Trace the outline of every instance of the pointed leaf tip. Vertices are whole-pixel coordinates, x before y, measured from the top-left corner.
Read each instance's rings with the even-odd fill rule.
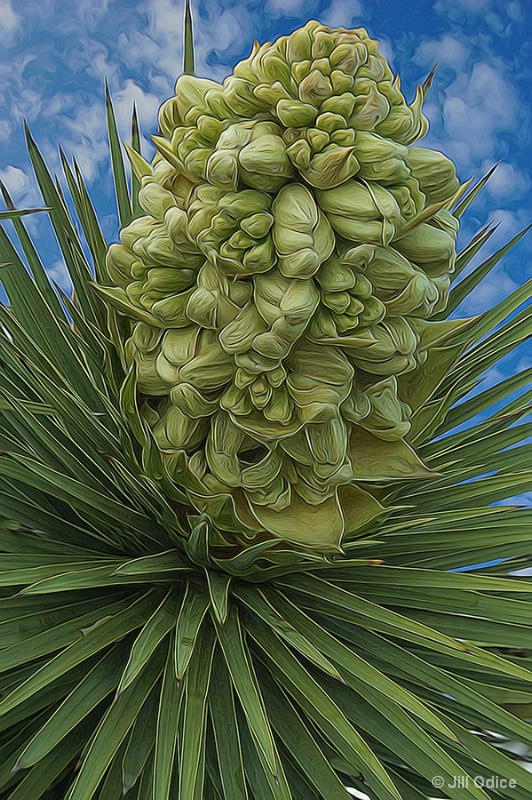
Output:
[[[4,201],[6,205],[9,209],[14,209],[14,205],[11,197],[6,186],[3,181],[0,181],[0,190],[2,194]]]
[[[194,75],[195,70],[194,55],[193,26],[190,0],[186,0],[185,7],[184,29],[183,68],[183,73],[187,75]]]
[[[423,100],[425,100],[433,82],[434,76],[438,67],[439,63],[440,62],[436,61],[423,83],[421,87],[422,90]]]

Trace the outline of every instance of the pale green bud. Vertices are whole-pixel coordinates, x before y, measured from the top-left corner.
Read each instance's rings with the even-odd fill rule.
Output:
[[[380,83],[385,78],[387,73],[383,60],[375,55],[370,54],[365,64],[358,69],[357,74],[357,79],[364,78],[368,78]]]
[[[291,101],[293,98],[284,86],[279,81],[275,81],[270,84],[260,84],[253,88],[253,93],[264,106],[269,106],[272,110],[281,101],[287,100]]]
[[[307,278],[314,274],[322,263],[330,256],[334,247],[334,235],[329,224],[318,208],[310,191],[301,184],[290,184],[283,187],[276,196],[272,205],[272,211],[275,221],[272,231],[274,243],[279,256],[279,269],[287,277]]]
[[[288,156],[296,168],[302,171],[308,167],[312,158],[312,151],[309,144],[306,140],[300,139],[289,146],[286,151]]]
[[[383,125],[383,120],[387,120],[390,115],[390,106],[385,96],[380,93],[376,85],[367,79],[360,80],[356,82],[355,86],[357,94],[355,101],[355,105],[350,120],[353,127],[358,130],[376,130],[383,136],[387,135],[379,124]]]
[[[327,131],[316,128],[311,128],[306,133],[306,137],[311,147],[314,152],[321,152],[330,142],[330,136]]]
[[[209,434],[206,442],[205,453],[208,466],[216,477],[225,484],[237,487],[241,482],[241,468],[238,458],[238,453],[245,440],[245,436],[233,423],[228,415],[224,413],[218,413],[213,417]]]
[[[336,113],[330,112],[321,113],[316,120],[316,127],[325,131],[330,134],[334,133],[335,131],[344,129],[346,125],[346,119],[341,115]]]
[[[340,44],[335,47],[329,56],[329,61],[332,68],[348,75],[354,75],[357,71],[359,67],[366,59],[367,55],[365,49],[347,44]]]
[[[172,192],[163,189],[151,176],[144,179],[138,195],[139,203],[145,212],[158,219],[163,219],[166,211],[178,205]]]
[[[332,92],[332,85],[330,79],[319,70],[312,69],[310,73],[303,79],[299,85],[299,97],[304,103],[308,103],[318,105],[325,99],[331,96]]]
[[[355,154],[355,147],[342,147],[333,144],[328,146],[323,152],[315,154],[307,168],[300,168],[300,172],[308,183],[317,188],[322,189],[337,187],[359,172],[359,163]]]
[[[265,272],[273,268],[277,262],[277,258],[274,246],[270,236],[252,247],[244,254],[243,261],[247,274],[252,274]]]
[[[198,119],[196,123],[200,134],[206,141],[212,145],[214,145],[219,138],[223,131],[225,126],[223,121],[217,119],[211,115],[203,114]]]
[[[180,378],[201,390],[209,391],[221,388],[230,380],[234,371],[233,361],[223,350],[219,343],[218,338],[213,331],[205,330],[200,335],[195,356],[180,368]]]
[[[330,75],[331,85],[336,96],[343,96],[344,93],[350,93],[354,85],[354,80],[352,75],[338,69],[333,69]],[[333,98],[329,101],[327,100],[323,102],[332,102]],[[354,108],[354,101],[353,106]]]
[[[264,102],[257,97],[253,90],[253,85],[249,81],[232,76],[224,81],[224,98],[232,110],[238,115],[242,117],[247,117],[252,116],[264,108]]]
[[[259,239],[266,236],[269,232],[273,224],[273,216],[269,213],[264,211],[252,215],[242,220],[240,224],[243,230],[255,239]]]
[[[306,127],[314,122],[318,112],[315,106],[292,99],[280,99],[275,108],[275,112],[281,123],[287,127]]]
[[[294,404],[289,395],[285,387],[282,386],[273,390],[270,400],[264,409],[264,415],[269,421],[277,423],[282,426],[286,426],[292,421],[294,414]]]
[[[191,289],[177,294],[169,295],[153,303],[151,310],[155,316],[168,325],[174,327],[181,327],[189,323],[189,321],[186,315],[186,308],[191,294],[193,290]]]
[[[416,147],[407,148],[406,161],[414,176],[419,182],[420,188],[426,196],[429,204],[433,204],[451,198],[457,190],[459,185],[454,164],[440,152]]]
[[[419,340],[412,328],[405,319],[397,318],[387,318],[386,322],[375,325],[371,330],[373,340],[371,344],[363,347],[350,349],[352,361],[361,368],[375,375],[395,375],[415,368],[416,364],[415,355]]]
[[[274,192],[293,176],[293,169],[286,152],[286,148],[281,137],[276,135],[267,134],[258,137],[245,146],[239,153],[239,161],[241,169],[242,180],[249,186],[266,191]]]
[[[291,72],[294,79],[298,84],[309,74],[312,67],[312,60],[304,60],[299,62],[292,64],[291,68]]]
[[[306,60],[310,60],[312,55],[312,48],[311,31],[310,22],[305,26],[295,31],[288,39],[286,45],[286,60],[291,63]]]
[[[353,112],[355,104],[355,97],[351,91],[346,91],[339,95],[336,95],[325,100],[322,104],[320,109],[322,113],[333,113],[342,117],[345,125],[345,120],[349,120]],[[317,121],[318,127],[325,127]],[[321,114],[318,119],[321,119]]]
[[[394,243],[394,247],[408,259],[425,270],[430,276],[439,276],[452,270],[456,254],[455,245],[455,237],[433,225],[428,223],[423,223]]]
[[[411,428],[411,424],[408,418],[411,412],[409,406],[401,401],[398,396],[397,381],[394,375],[360,391],[356,392],[343,408],[343,414],[345,418],[365,428],[379,438],[388,441],[396,441],[405,437]]]
[[[161,330],[148,325],[142,322],[137,322],[134,326],[130,340],[138,350],[144,353],[149,353],[154,351],[159,345],[162,335],[163,335]]]
[[[111,281],[121,286],[125,286],[131,279],[133,265],[137,262],[137,257],[127,250],[124,246],[114,243],[109,248],[106,258],[106,268]]]
[[[254,305],[250,304],[239,312],[238,316],[223,329],[219,336],[220,343],[224,351],[229,354],[244,353],[251,349],[255,337],[268,329],[267,325]]]
[[[193,125],[201,114],[205,112],[207,106],[205,98],[208,91],[222,93],[222,87],[213,81],[188,75],[181,75],[176,84],[175,88],[177,103],[177,107],[180,119],[187,125]]]
[[[239,173],[237,156],[233,151],[220,149],[210,155],[206,164],[205,174],[208,181],[218,187],[226,188],[236,192],[238,185]]]

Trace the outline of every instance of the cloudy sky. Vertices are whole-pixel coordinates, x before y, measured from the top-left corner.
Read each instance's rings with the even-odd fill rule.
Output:
[[[502,222],[489,244],[487,255],[532,221],[531,176],[532,21],[530,0],[246,0],[192,0],[195,18],[198,74],[222,79],[239,59],[248,55],[255,38],[262,42],[292,31],[312,17],[332,26],[364,27],[381,45],[409,100],[436,60],[440,64],[425,108],[432,125],[424,144],[442,150],[456,162],[460,178],[479,177],[498,160],[502,163],[463,223],[462,243],[490,219]],[[75,156],[87,180],[109,238],[116,237],[116,219],[111,197],[103,95],[104,78],[109,81],[123,137],[128,136],[133,101],[137,104],[143,132],[145,156],[152,154],[148,135],[155,132],[157,108],[171,93],[182,62],[181,34],[183,10],[181,0],[0,0],[0,176],[20,206],[38,205],[39,200],[30,171],[22,133],[24,117],[51,167],[58,170],[58,142],[70,157]],[[526,237],[459,310],[476,314],[523,282],[532,272],[532,239]],[[28,222],[55,279],[64,284],[64,272],[44,214]],[[532,363],[530,352],[523,347],[489,373],[485,385]]]

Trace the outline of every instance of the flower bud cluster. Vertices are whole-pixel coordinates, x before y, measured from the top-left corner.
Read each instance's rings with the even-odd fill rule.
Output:
[[[143,414],[178,481],[185,462],[197,498],[229,496],[241,527],[288,537],[281,515],[312,515],[325,501],[337,504],[340,519],[350,517],[341,488],[370,478],[360,450],[408,438],[412,409],[401,391],[401,377],[421,368],[427,357],[426,333],[432,316],[444,308],[455,257],[457,222],[448,209],[459,186],[453,164],[438,152],[411,146],[428,128],[422,112],[423,90],[409,106],[378,47],[363,31],[331,30],[313,21],[290,36],[259,47],[222,84],[183,75],[177,83],[176,96],[162,107],[153,166],[146,165],[139,200],[145,214],[121,231],[121,244],[110,247],[107,266],[114,286],[108,297],[132,321],[124,357],[136,370]],[[390,455],[387,477],[394,478],[394,456]]]

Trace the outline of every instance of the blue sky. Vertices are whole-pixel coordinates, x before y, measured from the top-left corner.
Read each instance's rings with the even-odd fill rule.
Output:
[[[463,222],[462,243],[490,219],[502,222],[485,253],[490,254],[532,220],[531,175],[532,22],[530,0],[247,0],[192,0],[195,19],[198,74],[221,80],[239,59],[248,55],[255,37],[262,42],[292,31],[312,17],[332,26],[364,27],[381,45],[409,100],[436,60],[440,64],[425,109],[432,126],[423,144],[443,151],[456,162],[460,178],[479,177],[497,160],[503,162]],[[157,108],[170,95],[181,68],[182,0],[0,0],[0,175],[20,207],[40,204],[29,166],[22,132],[23,118],[27,119],[33,134],[52,169],[58,170],[58,142],[69,157],[76,157],[85,176],[109,238],[116,237],[116,219],[111,197],[103,92],[104,77],[109,81],[122,134],[128,138],[132,103],[136,102],[145,138],[144,155],[151,155],[149,135],[155,132]],[[461,310],[465,314],[480,313],[532,275],[532,238],[530,234],[506,257],[503,264],[476,290]],[[44,215],[31,218],[28,224],[55,279],[65,286],[65,273]],[[488,373],[485,386],[532,363],[530,348],[523,347]]]

